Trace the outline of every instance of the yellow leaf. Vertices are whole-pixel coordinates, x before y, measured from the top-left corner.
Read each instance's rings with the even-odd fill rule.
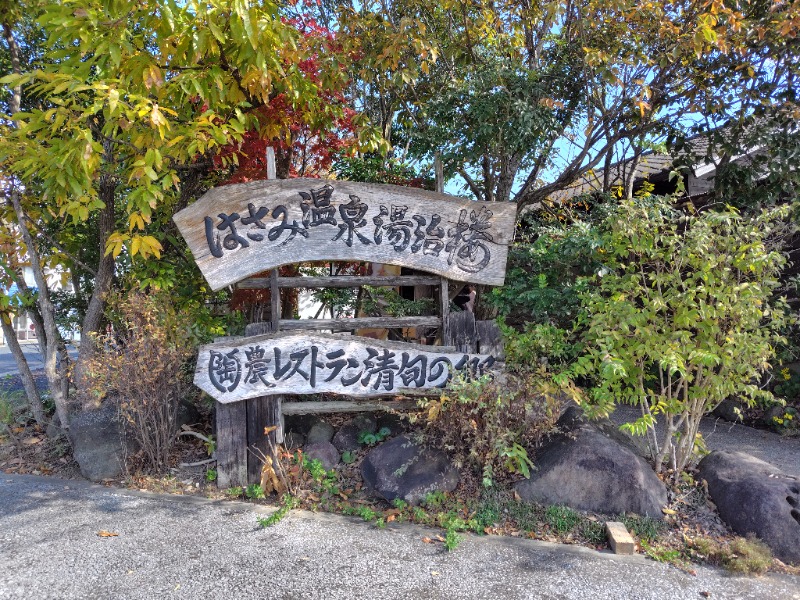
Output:
[[[100,530],[97,534],[98,537],[108,538],[109,537],[118,537],[119,533],[114,533],[104,530]]]

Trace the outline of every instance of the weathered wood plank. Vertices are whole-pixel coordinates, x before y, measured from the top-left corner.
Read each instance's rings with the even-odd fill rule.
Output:
[[[477,333],[474,314],[468,311],[450,313],[449,319],[449,335],[447,343],[455,346],[459,352],[475,352],[477,344]]]
[[[270,456],[274,462],[276,458],[269,448],[277,448],[278,444],[283,442],[283,432],[281,426],[281,410],[282,396],[262,396],[246,400],[247,412],[247,442],[248,448],[247,463],[248,483],[256,483],[260,481],[264,456]],[[264,433],[266,427],[269,433]],[[271,430],[272,426],[277,429]]]
[[[504,347],[502,334],[495,320],[476,320],[475,324],[478,342],[477,351],[495,356],[499,360],[504,359]]]
[[[452,280],[497,285],[504,281],[508,248],[513,238],[517,206],[511,203],[480,203],[414,188],[329,180],[293,179],[264,181],[215,187],[193,204],[175,215],[174,220],[189,246],[200,269],[213,289],[217,290],[262,271],[290,263],[326,260],[362,260],[410,267],[444,276]]]
[[[396,287],[424,285],[434,286],[439,284],[440,278],[431,276],[314,276],[304,276],[300,277],[278,277],[278,288],[352,288],[364,286],[384,287]],[[249,278],[238,283],[237,287],[241,289],[265,289],[270,287],[270,278]]]
[[[279,331],[280,327],[280,312],[281,308],[280,301],[280,292],[277,284],[278,280],[278,269],[274,268],[269,277],[271,294],[270,295],[270,305],[271,325],[273,331]]]
[[[247,426],[246,403],[229,404],[216,402],[216,447],[215,454],[217,461],[217,484],[220,489],[225,489],[230,487],[247,485]]]
[[[416,400],[396,400],[372,401],[303,401],[287,402],[283,404],[282,409],[284,415],[314,414],[327,414],[357,412],[406,411],[417,409]]]
[[[200,348],[194,380],[195,384],[220,402],[229,403],[261,396],[284,394],[304,394],[328,392],[360,397],[396,395],[411,390],[432,390],[445,386],[455,371],[483,373],[495,362],[492,356],[461,353],[443,353],[437,347],[381,341],[354,336],[340,337],[331,335],[279,332],[207,345]]]
[[[442,321],[437,317],[358,317],[358,318],[324,319],[280,320],[280,330],[309,330],[313,331],[336,330],[351,330],[367,328],[384,328],[439,327]]]
[[[441,277],[439,284],[440,290],[439,290],[441,326],[440,336],[440,340],[443,345],[450,343],[450,318],[449,320],[450,310],[449,283],[445,277]]]

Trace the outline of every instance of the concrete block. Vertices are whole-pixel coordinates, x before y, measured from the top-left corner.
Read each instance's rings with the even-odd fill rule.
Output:
[[[619,522],[606,522],[606,532],[612,551],[616,554],[634,554],[635,550],[635,542],[623,523]]]

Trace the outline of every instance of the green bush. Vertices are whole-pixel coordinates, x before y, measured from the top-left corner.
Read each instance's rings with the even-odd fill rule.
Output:
[[[766,211],[747,219],[733,210],[686,215],[673,211],[671,198],[642,198],[622,203],[619,211],[604,221],[601,254],[605,257],[603,268],[590,289],[581,296],[586,312],[585,353],[570,370],[572,375],[597,379],[584,405],[589,415],[607,415],[619,402],[639,406],[644,416],[625,427],[634,434],[647,435],[658,471],[668,457],[676,477],[684,470],[701,440],[698,429],[701,417],[731,395],[751,401],[771,396],[756,385],[774,356],[774,344],[782,338],[778,333],[786,320],[783,303],[772,298],[785,257],[770,242],[786,215],[785,209]],[[657,438],[654,426],[657,418],[664,419],[665,434]]]
[[[450,454],[459,468],[467,468],[480,478],[487,488],[497,480],[514,475],[528,476],[532,465],[527,452],[541,443],[543,437],[553,430],[566,397],[559,388],[550,381],[544,372],[505,373],[500,381],[485,377],[473,380],[456,377],[438,399],[422,399],[419,406],[425,410],[425,435],[430,442],[439,446]]]

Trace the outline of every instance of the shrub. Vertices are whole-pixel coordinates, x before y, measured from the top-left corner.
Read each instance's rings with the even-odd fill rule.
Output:
[[[572,375],[594,377],[598,381],[585,404],[587,415],[606,416],[619,401],[641,407],[643,417],[625,427],[632,433],[648,436],[657,471],[668,457],[676,477],[686,468],[698,443],[700,418],[728,397],[735,395],[750,401],[770,395],[756,385],[774,355],[774,343],[781,338],[777,332],[785,320],[781,305],[772,298],[785,257],[770,247],[770,241],[784,212],[767,211],[748,219],[732,211],[685,215],[673,211],[669,198],[645,198],[622,203],[621,210],[605,221],[602,254],[608,258],[594,288],[583,295],[588,329],[585,338],[587,351],[572,369]],[[664,418],[664,435],[657,437],[655,431],[656,418]]]
[[[117,402],[121,416],[140,449],[146,466],[159,472],[168,466],[169,455],[176,438],[179,401],[192,392],[192,364],[195,354],[194,344],[187,325],[171,307],[166,295],[147,296],[141,293],[133,293],[124,298],[117,296],[109,299],[112,326],[105,335],[98,336],[95,354],[88,359],[87,370],[90,388],[82,392],[97,402],[107,399]]]
[[[509,373],[495,380],[486,376],[472,380],[456,377],[438,399],[422,399],[419,404],[425,411],[425,437],[452,455],[458,468],[467,468],[481,477],[484,486],[490,487],[496,479],[516,474],[528,475],[532,464],[527,451],[539,445],[545,435],[553,430],[566,397],[559,388],[547,380],[544,372]]]

